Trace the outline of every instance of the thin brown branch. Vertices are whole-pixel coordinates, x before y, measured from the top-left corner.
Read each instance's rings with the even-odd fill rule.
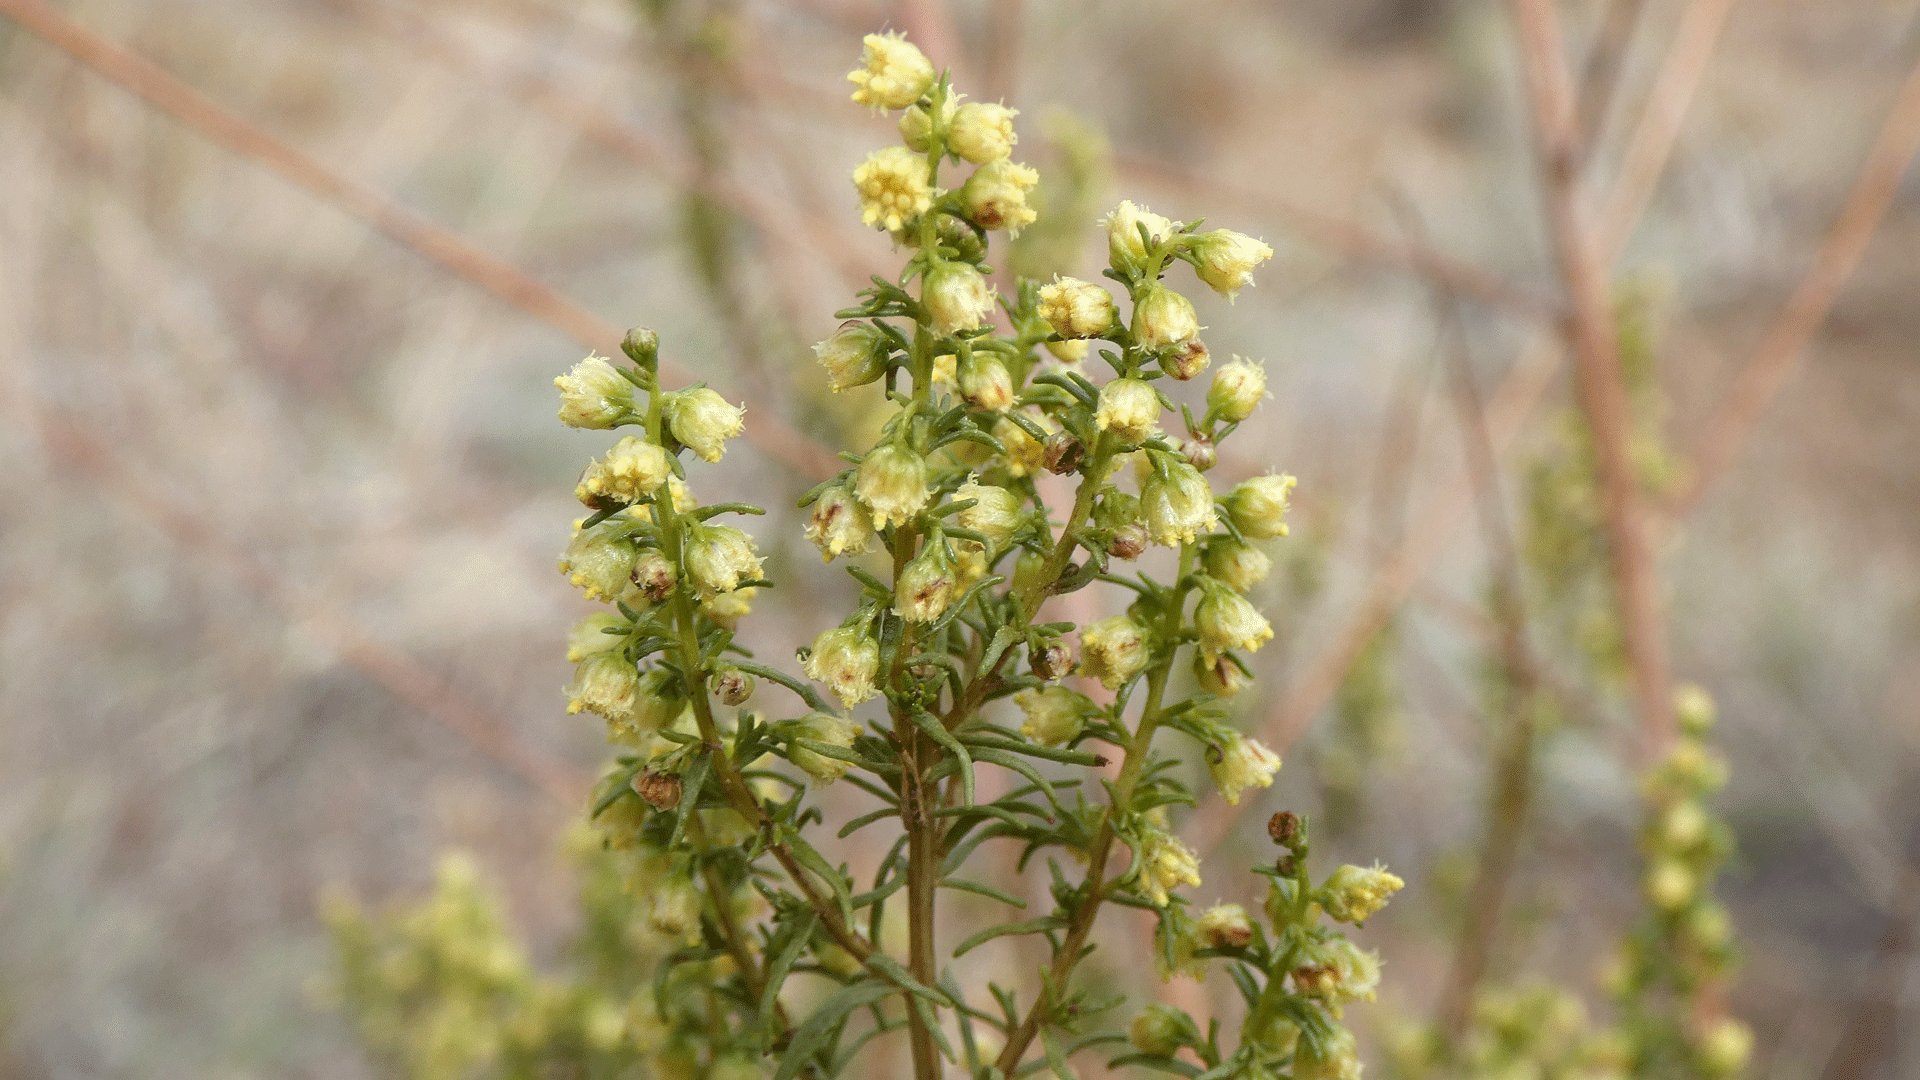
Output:
[[[469,699],[423,665],[360,630],[350,618],[268,568],[203,515],[164,494],[165,486],[139,471],[98,438],[54,410],[32,401],[20,403],[54,462],[90,476],[96,489],[119,492],[140,510],[139,519],[153,525],[185,549],[200,555],[294,622],[320,639],[336,656],[566,809],[578,808],[592,781],[523,741],[501,718]]]
[[[232,151],[259,164],[461,278],[489,292],[589,348],[611,353],[617,348],[622,333],[586,309],[445,228],[422,219],[373,190],[348,179],[210,101],[146,59],[110,43],[66,18],[42,0],[0,0],[0,12],[107,78]],[[773,459],[792,462],[799,471],[818,477],[838,471],[839,461],[763,407],[750,413],[745,437]],[[693,372],[662,361],[672,379],[694,381]]]
[[[1577,394],[1594,438],[1603,511],[1645,754],[1655,755],[1674,734],[1664,617],[1631,453],[1632,419],[1619,354],[1605,259],[1579,203],[1577,134],[1571,80],[1553,0],[1512,0],[1554,254],[1569,307],[1565,330],[1574,357]]]
[[[1755,352],[1737,376],[1728,398],[1708,424],[1695,450],[1685,488],[1672,500],[1675,514],[1686,514],[1697,504],[1703,491],[1726,470],[1752,427],[1791,374],[1815,332],[1824,321],[1874,236],[1916,152],[1920,152],[1920,63],[1916,65],[1899,92],[1857,182],[1817,252],[1811,265]]]
[[[1242,187],[1190,173],[1161,162],[1133,155],[1116,155],[1116,165],[1129,182],[1154,184],[1204,196],[1213,203],[1240,206],[1287,226],[1313,241],[1359,261],[1408,271],[1488,306],[1535,318],[1557,318],[1558,308],[1554,300],[1521,287],[1483,269],[1423,245],[1391,239],[1361,225],[1327,215],[1268,192]]]
[[[1613,104],[1624,59],[1645,8],[1646,0],[1608,0],[1599,26],[1580,75],[1578,130],[1580,144],[1586,148],[1594,145]]]

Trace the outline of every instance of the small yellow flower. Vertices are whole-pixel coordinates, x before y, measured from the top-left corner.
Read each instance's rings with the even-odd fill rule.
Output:
[[[1244,421],[1250,417],[1260,401],[1266,394],[1266,380],[1263,367],[1235,355],[1232,360],[1216,372],[1207,397],[1209,412],[1217,418],[1236,423]]]
[[[1017,237],[1021,229],[1037,220],[1037,212],[1027,203],[1027,193],[1038,184],[1038,174],[1033,168],[1008,161],[997,161],[980,167],[960,188],[959,198],[969,220],[984,229],[1005,229],[1011,237]]]
[[[1232,301],[1240,288],[1252,283],[1251,272],[1261,263],[1271,258],[1274,252],[1271,247],[1255,238],[1230,230],[1212,230],[1193,238],[1191,250],[1198,260],[1197,277],[1221,295]]]
[[[841,555],[858,555],[868,551],[876,532],[868,513],[844,484],[835,484],[822,493],[816,501],[805,529],[806,538],[819,548],[824,562]]]
[[[914,559],[910,561],[902,572],[896,587],[894,610],[910,622],[926,623],[938,619],[960,593],[957,570],[946,556],[943,543],[928,542]]]
[[[1000,359],[990,354],[976,353],[971,356],[968,362],[960,366],[958,374],[959,389],[966,399],[977,408],[992,411],[1003,411],[1013,405],[1014,393],[1010,373]]]
[[[590,599],[613,602],[628,586],[638,551],[631,540],[606,525],[576,532],[558,563],[561,572],[568,575],[571,584],[584,590]]]
[[[1027,431],[1011,420],[1003,418],[994,425],[992,434],[1006,449],[1005,460],[1008,474],[1016,478],[1036,474],[1043,468],[1045,448],[1041,441],[1033,438]],[[1042,415],[1034,418],[1043,429],[1052,430],[1052,424]]]
[[[704,597],[733,592],[743,580],[758,579],[762,573],[762,560],[754,555],[754,545],[745,532],[730,526],[696,525],[690,531],[685,554],[686,569]]]
[[[1351,864],[1341,865],[1328,879],[1320,892],[1320,901],[1328,916],[1338,921],[1354,924],[1363,923],[1384,906],[1391,895],[1404,887],[1405,881],[1376,863],[1372,868],[1362,868]]]
[[[1140,854],[1141,866],[1141,884],[1150,899],[1158,906],[1165,907],[1169,902],[1169,890],[1184,884],[1196,887],[1202,884],[1195,854],[1179,840],[1156,828],[1147,832],[1142,840],[1143,850]]]
[[[882,377],[887,369],[884,335],[868,323],[849,321],[842,324],[832,337],[813,345],[816,357],[826,370],[830,389],[835,392],[870,383]]]
[[[968,161],[982,166],[1008,158],[1017,139],[1011,119],[1019,113],[1000,104],[969,102],[958,106],[953,116],[948,139],[948,149]]]
[[[1204,947],[1217,949],[1246,947],[1253,938],[1253,925],[1245,908],[1239,904],[1228,903],[1215,905],[1202,914],[1195,924],[1195,935]]]
[[[722,458],[726,441],[742,433],[744,408],[731,404],[711,388],[697,387],[668,395],[663,404],[664,417],[672,436],[707,462],[718,462]]]
[[[569,634],[567,661],[577,663],[592,655],[612,650],[623,644],[619,634],[607,631],[625,632],[630,627],[626,620],[612,613],[600,612],[589,616],[573,627]]]
[[[1079,674],[1099,679],[1108,690],[1117,689],[1144,669],[1148,660],[1148,643],[1145,629],[1128,616],[1120,615],[1101,620],[1085,627],[1081,633],[1082,660]]]
[[[634,388],[606,358],[591,355],[553,382],[563,396],[558,418],[568,426],[589,429],[603,429],[612,427],[631,412]]]
[[[1268,474],[1242,482],[1229,493],[1225,501],[1234,525],[1242,535],[1252,539],[1271,539],[1288,535],[1289,528],[1285,520],[1290,492],[1297,482],[1293,476]]]
[[[1191,302],[1177,292],[1156,284],[1148,286],[1135,305],[1131,327],[1134,337],[1143,348],[1158,351],[1176,349],[1193,339],[1201,328]]]
[[[1049,746],[1067,743],[1079,735],[1087,717],[1095,711],[1094,703],[1084,695],[1063,687],[1050,686],[1037,689],[1024,690],[1014,695],[1014,701],[1027,716],[1020,733],[1037,743]]]
[[[1246,593],[1269,575],[1271,568],[1271,559],[1263,552],[1251,545],[1227,538],[1218,538],[1208,542],[1204,563],[1208,575],[1237,592]]]
[[[975,500],[975,505],[958,513],[957,519],[960,526],[987,536],[997,548],[1004,547],[1025,522],[1022,499],[1007,488],[990,485],[983,485],[971,479],[955,492],[955,500]]]
[[[931,207],[933,194],[927,180],[926,160],[904,146],[890,146],[874,152],[853,171],[852,180],[859,194],[863,224],[899,231],[906,222],[924,214]]]
[[[577,665],[574,678],[565,691],[569,699],[568,714],[590,711],[609,720],[631,722],[635,715],[639,676],[635,665],[618,652],[599,652],[588,657]]]
[[[1209,769],[1222,794],[1230,805],[1237,805],[1242,792],[1249,787],[1270,787],[1275,773],[1282,767],[1281,759],[1257,740],[1249,739],[1235,735],[1220,751],[1220,760],[1209,762]]]
[[[1041,287],[1038,294],[1038,313],[1062,338],[1079,339],[1099,336],[1112,327],[1116,313],[1116,306],[1108,290],[1097,284],[1069,277],[1057,277],[1053,283]]]
[[[862,66],[846,76],[857,88],[850,98],[857,104],[872,106],[876,111],[904,108],[915,103],[933,84],[936,72],[928,58],[899,32],[885,34],[868,34],[863,39]]]
[[[1214,585],[1207,588],[1205,595],[1196,608],[1194,618],[1200,637],[1199,648],[1204,655],[1217,657],[1230,650],[1254,651],[1274,636],[1269,621],[1247,600],[1226,588]]]
[[[855,482],[855,493],[871,511],[876,528],[907,522],[925,505],[929,497],[926,481],[926,465],[924,459],[910,450],[889,442],[869,452],[858,467]]]
[[[816,710],[794,724],[793,733],[795,737],[841,748],[849,748],[861,729],[859,725],[849,720]],[[796,744],[789,753],[789,760],[823,786],[830,784],[846,773],[850,763]]]
[[[663,449],[634,436],[622,438],[602,459],[590,464],[576,487],[575,496],[584,504],[591,506],[600,500],[608,498],[629,503],[653,494],[671,474],[668,456]]]
[[[1183,460],[1166,460],[1164,475],[1159,471],[1152,472],[1142,486],[1141,506],[1149,534],[1155,543],[1170,547],[1193,541],[1200,533],[1212,530],[1217,524],[1212,490],[1198,470]]]
[[[1158,244],[1173,234],[1175,227],[1171,221],[1129,201],[1123,201],[1099,223],[1107,228],[1110,259],[1112,268],[1123,273],[1141,269],[1148,252],[1142,241],[1139,226],[1144,224],[1153,243]]]
[[[1135,379],[1115,379],[1102,387],[1096,411],[1096,427],[1100,430],[1111,430],[1116,437],[1129,444],[1138,443],[1149,437],[1155,429],[1161,413],[1161,401],[1149,383]]]
[[[803,666],[803,672],[810,678],[826,684],[845,705],[850,707],[873,697],[877,692],[875,681],[878,674],[879,654],[877,642],[856,627],[840,627],[820,633],[814,641],[809,655]]]
[[[991,317],[993,310],[993,294],[983,276],[970,264],[944,261],[938,263],[922,278],[922,301],[938,333],[948,335],[982,326]]]

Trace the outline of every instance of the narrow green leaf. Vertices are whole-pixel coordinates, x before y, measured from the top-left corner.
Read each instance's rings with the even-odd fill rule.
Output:
[[[1028,905],[1022,900],[994,887],[975,882],[952,878],[946,878],[937,883],[938,887],[947,888],[983,895],[1024,910]]]
[[[1002,936],[1033,934],[1066,927],[1069,921],[1058,913],[1040,918],[1017,923],[1003,924],[987,928],[967,938],[952,954],[955,959],[986,942]]]
[[[680,801],[676,808],[673,828],[667,847],[669,851],[677,847],[683,836],[688,819],[699,800],[700,794],[712,765],[710,752],[703,752],[696,757],[694,762],[682,777],[682,791]]]
[[[916,709],[908,714],[912,723],[932,740],[953,755],[960,767],[963,792],[963,802],[971,806],[974,801],[974,777],[972,759],[965,747],[943,726],[937,718],[926,712]]]
[[[817,1052],[827,1045],[852,1012],[898,992],[898,988],[876,979],[853,983],[830,996],[799,1026],[775,1073],[774,1080],[793,1080]]]

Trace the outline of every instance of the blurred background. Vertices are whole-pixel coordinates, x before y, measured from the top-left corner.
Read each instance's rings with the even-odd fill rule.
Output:
[[[1274,398],[1220,466],[1225,483],[1274,467],[1300,477],[1296,529],[1262,598],[1280,632],[1241,704],[1289,763],[1219,834],[1200,901],[1258,895],[1238,874],[1274,809],[1312,813],[1322,856],[1389,863],[1410,887],[1362,936],[1388,959],[1382,1006],[1355,1011],[1361,1027],[1435,1008],[1481,836],[1499,733],[1487,710],[1489,552],[1465,462],[1469,373],[1500,449],[1503,497],[1537,582],[1565,569],[1542,544],[1587,520],[1542,500],[1542,478],[1568,466],[1570,386],[1554,350],[1536,344],[1558,295],[1510,16],[1495,0],[764,2],[757,0],[0,0],[0,805],[0,1076],[370,1077],[375,1066],[315,994],[332,958],[315,898],[335,884],[377,903],[422,892],[441,849],[469,849],[538,950],[558,948],[572,926],[574,881],[556,845],[606,752],[598,720],[564,715],[564,630],[588,608],[555,572],[578,471],[607,441],[556,423],[552,378],[635,323],[657,328],[667,357],[746,403],[755,433],[702,481],[703,496],[771,506],[757,531],[773,579],[744,635],[778,660],[850,593],[802,540],[790,493],[811,485],[820,451],[859,437],[862,402],[823,394],[809,352],[869,273],[898,273],[887,236],[859,227],[847,174],[894,126],[845,101],[861,33],[904,28],[971,96],[1020,108],[1018,157],[1043,170],[1042,220],[1012,257],[1021,272],[1096,274],[1105,254],[1095,219],[1119,197],[1264,237],[1279,255],[1236,305],[1196,295],[1213,353],[1265,358]],[[1560,5],[1582,94],[1586,201],[1642,183],[1649,196],[1615,271],[1651,468],[1674,670],[1715,695],[1734,779],[1719,801],[1741,845],[1723,890],[1747,957],[1729,1001],[1759,1032],[1753,1077],[1920,1077],[1920,878],[1920,193],[1882,123],[1906,111],[1920,25],[1915,0],[1576,0]],[[1532,751],[1537,783],[1489,979],[1541,973],[1585,989],[1638,906],[1633,708],[1580,602],[1539,584],[1531,633],[1559,706]],[[1686,465],[1806,275],[1837,222],[1867,246],[1831,305],[1801,291],[1809,339],[1778,365],[1786,383],[1711,474]],[[1890,205],[1841,219],[1871,159]],[[1662,107],[1676,120],[1670,154],[1635,157]],[[1231,995],[1228,985],[1170,990],[1129,970],[1137,994]]]

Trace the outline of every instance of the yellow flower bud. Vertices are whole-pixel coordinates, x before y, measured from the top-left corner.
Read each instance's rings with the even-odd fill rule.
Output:
[[[1192,1023],[1183,1014],[1168,1006],[1151,1004],[1129,1026],[1129,1040],[1135,1048],[1144,1053],[1160,1057],[1170,1057],[1190,1040],[1188,1033]]]
[[[591,354],[564,375],[555,378],[554,384],[561,392],[562,401],[558,416],[561,421],[571,427],[590,429],[609,429],[632,412],[634,386],[605,358]]]
[[[959,388],[968,401],[979,409],[1002,412],[1014,403],[1014,392],[1010,375],[1002,361],[992,354],[975,353],[959,368]]]
[[[1270,539],[1288,535],[1289,529],[1285,520],[1290,492],[1297,482],[1293,476],[1284,474],[1269,474],[1244,481],[1230,492],[1225,501],[1228,512],[1235,527],[1243,536],[1253,539]]]
[[[839,555],[857,555],[867,552],[876,533],[868,513],[844,484],[834,484],[821,493],[814,505],[805,530],[806,537],[820,549],[824,563]]]
[[[1035,439],[1013,421],[1003,418],[995,424],[992,434],[1006,449],[1005,461],[1009,475],[1016,478],[1035,474],[1043,468],[1045,448],[1042,442]],[[1051,430],[1052,425],[1043,415],[1036,419],[1043,429]]]
[[[879,663],[878,645],[871,637],[854,627],[842,627],[822,632],[814,641],[809,655],[803,665],[803,672],[810,678],[826,684],[845,705],[850,707],[873,697],[877,692],[875,684]]]
[[[983,276],[971,264],[943,261],[934,265],[922,279],[922,301],[938,333],[948,336],[985,325],[993,310],[993,294]]]
[[[792,733],[794,737],[841,748],[850,747],[861,729],[859,725],[847,719],[815,711],[793,724]],[[845,774],[850,763],[795,744],[790,751],[788,759],[822,786],[830,784]]]
[[[1149,660],[1147,632],[1129,616],[1121,615],[1101,620],[1083,628],[1081,635],[1082,658],[1079,674],[1098,679],[1109,690],[1118,689],[1144,669]]]
[[[1041,287],[1038,293],[1038,313],[1062,338],[1077,339],[1096,337],[1108,331],[1116,319],[1116,306],[1108,290],[1097,284],[1069,277],[1056,277],[1055,282]]]
[[[816,357],[828,373],[830,390],[837,392],[876,381],[886,374],[888,350],[885,335],[868,323],[849,321],[842,324],[832,337],[813,345]]]
[[[1026,518],[1021,498],[1007,488],[981,484],[971,479],[954,493],[956,500],[975,500],[975,505],[958,513],[957,520],[961,527],[983,534],[991,540],[996,548],[1003,548],[1025,523]]]
[[[1710,695],[1698,685],[1689,683],[1675,688],[1673,695],[1673,708],[1682,730],[1696,737],[1704,736],[1711,728],[1715,719],[1715,705]]]
[[[933,127],[933,118],[925,105],[915,104],[905,109],[897,126],[904,144],[914,151],[924,154],[930,152]],[[950,130],[955,116],[958,95],[950,93],[942,98],[941,118],[943,125]]]
[[[1253,925],[1245,908],[1239,904],[1218,904],[1203,913],[1195,924],[1195,936],[1203,947],[1218,949],[1246,947],[1253,939]]]
[[[1665,811],[1660,822],[1659,837],[1665,846],[1674,851],[1684,851],[1700,843],[1708,835],[1709,821],[1704,810],[1694,801],[1683,801],[1673,805]]]
[[[1672,858],[1662,858],[1653,863],[1647,872],[1643,885],[1647,900],[1661,911],[1672,912],[1684,907],[1692,898],[1698,886],[1697,876],[1683,863]]]
[[[1049,353],[1058,361],[1068,364],[1078,364],[1085,360],[1090,350],[1090,342],[1082,339],[1057,341],[1049,340],[1044,343]]]
[[[957,571],[946,555],[943,544],[929,541],[903,571],[896,586],[894,610],[908,621],[924,623],[936,620],[960,594]]]
[[[1232,360],[1216,372],[1207,396],[1208,410],[1213,417],[1235,423],[1242,422],[1250,417],[1260,401],[1266,394],[1266,379],[1263,367],[1235,355]]]
[[[630,503],[654,493],[671,475],[668,456],[663,449],[634,436],[622,438],[602,459],[590,464],[576,487],[575,495],[584,505],[593,506],[605,498]]]
[[[1206,589],[1205,595],[1196,607],[1194,619],[1200,636],[1199,649],[1204,655],[1218,656],[1230,650],[1256,651],[1274,635],[1268,620],[1247,600],[1228,589],[1216,585]]]
[[[1209,231],[1194,237],[1190,250],[1198,259],[1197,276],[1219,294],[1232,300],[1240,288],[1252,283],[1250,274],[1258,265],[1272,257],[1273,249],[1259,240],[1241,233],[1225,229]]]
[[[601,612],[589,616],[573,627],[569,634],[567,661],[577,663],[592,655],[613,650],[622,644],[622,636],[631,626],[624,618],[611,613]]]
[[[923,214],[931,207],[933,194],[927,179],[927,164],[924,158],[903,146],[890,146],[874,152],[853,171],[852,179],[859,195],[863,224],[894,230],[902,229],[905,223]]]
[[[558,562],[559,571],[568,575],[571,584],[584,590],[590,599],[612,602],[626,589],[637,555],[637,549],[631,540],[608,526],[603,525],[577,532]]]
[[[1001,160],[980,166],[960,188],[959,198],[969,220],[983,229],[1005,229],[1011,237],[1017,237],[1021,229],[1037,220],[1037,212],[1027,203],[1027,193],[1038,184],[1038,172],[1027,166]]]
[[[899,32],[885,34],[868,34],[863,39],[862,66],[846,76],[857,88],[851,98],[855,103],[870,106],[876,111],[902,108],[914,104],[933,84],[936,72],[927,57]]]
[[[1359,925],[1363,923],[1384,906],[1391,895],[1404,887],[1405,881],[1376,863],[1372,868],[1363,868],[1349,864],[1337,868],[1322,888],[1319,899],[1328,916],[1338,921]]]
[[[854,492],[871,511],[876,528],[908,522],[926,503],[929,497],[926,481],[926,463],[917,453],[889,442],[869,452],[858,467]]]
[[[1212,490],[1202,475],[1190,465],[1169,455],[1159,454],[1165,465],[1164,470],[1151,473],[1142,486],[1141,505],[1149,534],[1155,543],[1170,547],[1193,541],[1200,533],[1212,530],[1217,523]]]
[[[1078,736],[1084,728],[1086,718],[1096,711],[1094,703],[1084,695],[1064,687],[1050,686],[1044,688],[1023,690],[1014,695],[1014,701],[1025,713],[1026,719],[1021,728],[1021,733],[1038,744],[1049,746],[1068,743]]]
[[[1152,829],[1142,839],[1140,884],[1151,900],[1158,906],[1165,907],[1169,902],[1169,890],[1182,885],[1197,887],[1202,883],[1195,854],[1179,840],[1157,829]]]
[[[1275,773],[1281,768],[1282,762],[1279,757],[1257,740],[1236,736],[1219,749],[1219,761],[1209,760],[1209,769],[1224,798],[1232,805],[1237,805],[1242,792],[1249,787],[1270,787]]]
[[[1161,412],[1161,401],[1149,383],[1135,379],[1115,379],[1102,387],[1096,411],[1096,427],[1100,430],[1111,430],[1116,437],[1129,444],[1136,444],[1150,437],[1156,428]]]
[[[566,689],[569,715],[587,711],[617,722],[632,722],[635,716],[636,694],[639,688],[639,675],[635,664],[618,652],[601,652],[589,656],[577,665],[573,680]]]
[[[1141,270],[1148,253],[1142,241],[1139,226],[1144,224],[1153,243],[1158,244],[1174,233],[1175,227],[1169,220],[1129,201],[1123,201],[1100,222],[1107,228],[1111,268],[1122,273]]]
[[[1700,1061],[1711,1077],[1729,1076],[1742,1072],[1751,1057],[1754,1041],[1753,1031],[1738,1019],[1723,1018],[1708,1031],[1699,1046]]]
[[[1135,339],[1141,347],[1156,351],[1170,350],[1183,345],[1196,336],[1201,328],[1191,302],[1179,293],[1158,284],[1149,284],[1135,303],[1131,327]]]
[[[735,591],[743,580],[758,579],[762,573],[762,560],[754,555],[754,545],[745,533],[735,527],[700,524],[691,528],[686,547],[685,560],[688,571],[703,597]]]
[[[1217,538],[1208,543],[1204,563],[1208,575],[1237,592],[1246,593],[1266,578],[1271,571],[1271,559],[1263,552],[1251,545],[1227,538]]]
[[[707,387],[698,387],[668,394],[663,403],[664,418],[674,438],[709,463],[721,461],[726,440],[739,435],[743,429],[744,409],[728,402],[719,394]]]
[[[948,137],[948,148],[963,159],[979,165],[987,165],[1007,158],[1018,139],[1011,120],[1019,112],[996,103],[969,102],[958,106],[954,114]]]

